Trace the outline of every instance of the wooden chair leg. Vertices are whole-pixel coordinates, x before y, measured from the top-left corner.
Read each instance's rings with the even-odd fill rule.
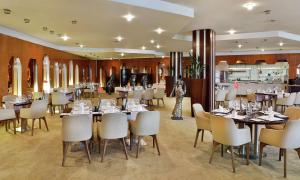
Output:
[[[286,149],[283,149],[284,163],[284,178],[288,177],[287,176],[287,154]]]
[[[213,157],[214,153],[216,149],[219,144],[220,143],[218,143],[215,141],[213,141],[212,151],[211,156],[209,162],[211,164]]]
[[[39,117],[39,129],[41,129],[41,119]]]
[[[298,156],[300,160],[300,148],[296,149],[295,149],[298,155]]]
[[[224,146],[225,145],[221,144],[221,157],[225,156],[224,155]]]
[[[64,166],[65,165],[66,157],[67,152],[69,144],[68,142],[64,142],[63,140],[63,157],[62,166]]]
[[[32,119],[32,137],[34,133],[34,125],[35,119]]]
[[[139,150],[140,146],[141,136],[138,136],[137,150],[136,154],[136,158],[138,158],[139,154]]]
[[[13,122],[14,134],[16,134],[16,119],[13,119]]]
[[[235,173],[235,168],[234,159],[234,155],[233,148],[234,147],[230,146],[231,155],[232,165],[233,173]]]
[[[99,148],[99,154],[101,154],[101,139],[98,135],[97,138],[98,136]]]
[[[133,133],[130,132],[130,150],[132,150],[133,137]]]
[[[250,143],[247,143],[246,146],[246,154],[247,158],[246,156],[246,161],[247,165],[249,165],[249,161],[250,151]]]
[[[6,119],[5,123],[6,133],[8,130],[8,121]]]
[[[156,146],[158,153],[159,157],[160,155],[160,151],[157,138],[157,135],[154,135],[154,139],[155,139]]]
[[[279,152],[279,161],[281,161],[282,153],[282,149],[280,147]]]
[[[260,142],[260,146],[259,157],[259,166],[261,166],[262,159],[263,149],[267,144]]]
[[[155,148],[155,140],[154,136],[152,136],[153,144],[153,148]]]
[[[194,148],[196,148],[197,143],[199,134],[201,130],[202,129],[197,129],[195,140],[194,144]]]
[[[46,126],[47,131],[49,131],[48,125],[45,117],[41,118],[44,120],[45,128]]]
[[[124,152],[126,157],[126,160],[128,160],[128,155],[125,142],[125,138],[122,138],[121,141],[123,145]]]
[[[102,155],[101,162],[103,162],[105,153],[106,151],[107,144],[108,140],[106,138],[104,141],[104,147]]]
[[[204,128],[202,131],[201,142],[203,142],[204,136]]]
[[[91,163],[91,159],[90,152],[89,148],[88,141],[84,141],[85,150],[89,161],[89,163]]]

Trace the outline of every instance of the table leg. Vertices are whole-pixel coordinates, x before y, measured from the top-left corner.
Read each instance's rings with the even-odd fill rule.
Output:
[[[254,151],[253,152],[254,158],[257,158],[258,150],[258,125],[256,124],[254,124],[254,139],[253,137]]]

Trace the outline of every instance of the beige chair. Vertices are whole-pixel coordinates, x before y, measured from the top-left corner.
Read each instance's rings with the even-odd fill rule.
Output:
[[[286,108],[286,107],[293,106],[296,98],[296,93],[291,93],[288,97],[284,97],[284,98],[277,99],[276,106],[275,110],[276,109],[277,111],[277,107],[280,106],[281,108],[281,112],[284,112]]]
[[[227,90],[226,90],[221,89],[217,90],[215,97],[215,103],[216,101],[215,106],[218,107],[219,105],[223,105],[224,107],[225,103],[225,99],[227,91]]]
[[[139,90],[134,90],[133,93],[132,98],[137,99],[139,99],[140,102],[142,99],[143,94],[144,90],[142,89],[137,89]]]
[[[216,149],[219,144],[229,146],[229,147],[231,151],[232,167],[234,173],[235,172],[234,157],[233,147],[238,146],[246,145],[246,152],[247,166],[249,163],[249,155],[251,138],[250,129],[248,128],[238,129],[234,123],[233,119],[228,119],[224,117],[216,116],[211,116],[211,127],[213,138],[213,144],[212,153],[209,162],[210,164],[212,161],[213,156]],[[223,155],[223,145],[222,147],[222,157]]]
[[[60,112],[66,108],[69,102],[69,100],[67,96],[66,97],[65,93],[57,92],[53,92],[51,96],[52,98],[52,111],[55,115],[55,108],[58,107],[59,107]]]
[[[153,149],[156,146],[158,153],[159,156],[160,154],[160,152],[157,139],[157,135],[159,132],[160,116],[160,112],[158,111],[148,111],[144,112],[139,112],[135,121],[133,121],[130,125],[130,149],[132,149],[133,139],[133,135],[137,137],[138,139],[137,147],[136,158],[138,158],[139,154],[140,144],[142,137],[147,136],[152,136],[153,140]]]
[[[108,114],[103,114],[101,123],[98,123],[98,131],[99,149],[99,153],[101,153],[101,141],[104,140],[104,149],[102,155],[101,162],[103,162],[108,140],[116,139],[120,140],[123,146],[124,151],[126,158],[126,160],[128,160],[128,156],[126,147],[125,142],[125,137],[127,136],[128,132],[128,124],[127,117],[125,114],[121,113],[112,113]]]
[[[161,100],[164,106],[164,99],[163,99],[165,94],[165,90],[162,88],[157,88],[156,92],[154,94],[154,98],[152,98],[157,100],[157,104],[159,107],[159,100]]]
[[[288,121],[286,125],[283,130],[265,129],[266,128],[261,129],[260,136],[260,148],[259,161],[259,165],[261,165],[263,149],[266,145],[276,146],[274,147],[280,148],[280,151],[279,156],[280,156],[279,160],[281,160],[281,156],[283,153],[284,159],[284,177],[288,176],[287,175],[286,168],[287,170],[287,153],[286,153],[288,149],[295,149],[297,152],[300,159],[300,131],[299,133],[300,125],[300,120],[295,120],[291,121]]]
[[[16,115],[14,109],[0,109],[0,122],[4,122],[5,124],[6,131],[8,131],[8,127],[10,122],[12,121],[13,122],[14,134],[16,134]]]
[[[41,130],[41,119],[43,119],[47,130],[48,132],[49,130],[46,119],[46,115],[48,103],[47,100],[36,100],[35,102],[34,100],[30,108],[22,108],[20,111],[20,118],[23,119],[32,119],[32,137],[34,133],[34,124],[36,119],[39,119],[39,127]]]
[[[248,102],[252,102],[255,103],[256,101],[256,94],[254,93],[250,93],[249,95],[248,93],[246,97]]]
[[[284,115],[288,117],[288,120],[296,120],[300,119],[300,107],[296,107],[290,106],[292,107],[289,107],[285,110]],[[266,128],[271,129],[283,130],[285,126],[285,122],[284,124],[278,124],[270,125],[266,125]]]
[[[82,142],[85,146],[85,150],[90,164],[91,162],[90,152],[88,144],[89,141],[92,137],[92,115],[77,115],[75,116],[64,116],[62,120],[62,131],[63,151],[63,155],[62,166],[66,165],[65,164],[68,147],[71,143],[76,142]]]
[[[153,105],[154,91],[155,90],[151,88],[147,88],[149,89],[146,89],[143,95],[142,101],[143,99],[144,103],[146,103],[148,106]]]
[[[201,142],[203,142],[204,134],[204,130],[211,131],[210,122],[210,114],[204,111],[204,110],[201,104],[195,103],[197,104],[193,104],[193,111],[194,113],[197,126],[196,139],[195,137],[194,147],[196,147],[199,134],[202,130],[202,132]]]

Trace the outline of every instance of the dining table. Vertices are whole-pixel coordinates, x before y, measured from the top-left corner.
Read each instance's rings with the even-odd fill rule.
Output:
[[[266,111],[259,111],[257,110],[250,113],[246,113],[246,111],[240,111],[236,114],[231,112],[233,111],[232,110],[226,109],[216,109],[212,111],[212,114],[218,116],[224,116],[222,117],[233,119],[236,124],[237,124],[239,128],[243,128],[247,126],[250,128],[251,136],[251,147],[250,158],[255,159],[259,158],[258,157],[258,151],[259,151],[258,147],[259,141],[258,142],[259,132],[259,126],[282,124],[286,123],[288,119],[288,117],[277,112],[272,111],[273,115],[275,116],[270,116],[268,115],[272,112]],[[244,157],[245,155],[245,150],[241,153]]]

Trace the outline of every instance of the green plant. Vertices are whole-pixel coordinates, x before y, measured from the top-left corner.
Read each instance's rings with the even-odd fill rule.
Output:
[[[190,74],[191,78],[198,79],[199,79],[203,78],[204,70],[205,70],[205,66],[200,60],[200,56],[196,57],[191,55],[191,54],[190,52],[190,57],[192,62],[190,70]]]

